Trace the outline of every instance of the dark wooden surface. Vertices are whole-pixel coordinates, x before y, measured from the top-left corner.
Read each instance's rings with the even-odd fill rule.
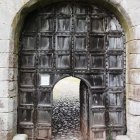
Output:
[[[33,12],[26,18],[21,35],[21,39],[19,55],[19,93],[18,116],[18,133],[25,133],[29,135],[29,140],[51,140],[52,122],[52,103],[53,105],[52,89],[56,82],[65,77],[72,76],[79,78],[87,85],[88,97],[86,104],[81,104],[81,124],[82,122],[81,132],[86,132],[83,134],[86,140],[105,140],[111,137],[114,139],[116,135],[125,133],[125,76],[125,59],[124,36],[123,31],[119,23],[112,14],[89,4],[81,3],[71,3],[64,3],[51,5]],[[49,82],[46,86],[41,83],[42,76],[48,77]],[[84,93],[84,89],[81,88],[81,99],[83,103],[85,96]]]

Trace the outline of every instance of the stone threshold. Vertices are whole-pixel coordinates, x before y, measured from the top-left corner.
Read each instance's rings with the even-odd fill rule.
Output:
[[[120,135],[116,137],[116,140],[130,140],[130,138],[126,135]]]

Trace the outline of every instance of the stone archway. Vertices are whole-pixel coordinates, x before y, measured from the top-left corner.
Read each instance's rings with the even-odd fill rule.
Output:
[[[19,42],[22,24],[24,21],[26,16],[31,12],[39,8],[49,4],[57,2],[61,2],[63,0],[11,0],[4,0],[0,2],[0,18],[1,16],[0,25],[0,57],[1,61],[0,66],[0,74],[1,72],[0,81],[1,86],[0,91],[0,100],[1,104],[0,111],[0,139],[7,140],[11,139],[16,133],[17,125],[16,121],[17,113],[17,98],[18,94],[17,87],[18,83],[17,79],[18,67],[18,60]],[[140,84],[139,80],[140,72],[139,58],[140,52],[139,46],[140,42],[139,31],[139,0],[134,1],[130,0],[76,0],[79,2],[83,1],[87,3],[94,4],[113,13],[117,18],[125,31],[126,39],[126,57],[127,61],[126,66],[126,84],[125,82],[126,88],[126,105],[127,125],[126,123],[127,131],[127,135],[133,140],[139,140],[140,135],[139,128],[139,124],[136,122],[139,122],[140,116],[139,110],[140,98],[139,94]],[[124,140],[123,136],[121,140]]]

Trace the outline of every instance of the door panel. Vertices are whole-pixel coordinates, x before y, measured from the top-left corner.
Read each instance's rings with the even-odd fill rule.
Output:
[[[123,30],[118,21],[112,13],[108,13],[104,9],[100,9],[93,5],[85,3],[68,2],[66,3],[58,3],[47,6],[28,15],[25,21],[21,36],[21,40],[19,54],[19,94],[18,117],[18,131],[21,133],[25,132],[29,134],[31,140],[49,140],[51,137],[52,121],[51,123],[52,113],[52,90],[56,82],[65,77],[70,76],[75,76],[86,81],[86,86],[82,81],[80,85],[81,103],[81,131],[85,140],[108,140],[110,136],[114,140],[116,135],[121,134],[125,132],[125,88],[125,58],[124,35]]]

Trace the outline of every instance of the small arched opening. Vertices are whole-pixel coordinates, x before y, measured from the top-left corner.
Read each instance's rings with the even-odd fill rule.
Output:
[[[86,84],[81,80],[77,78],[72,77],[68,77],[61,80],[54,86],[53,93],[53,102],[52,129],[52,135],[54,140],[61,140],[59,139],[68,140],[81,140],[83,136],[85,140],[88,136],[88,126],[89,120],[88,116],[89,108],[89,98],[88,88]]]

